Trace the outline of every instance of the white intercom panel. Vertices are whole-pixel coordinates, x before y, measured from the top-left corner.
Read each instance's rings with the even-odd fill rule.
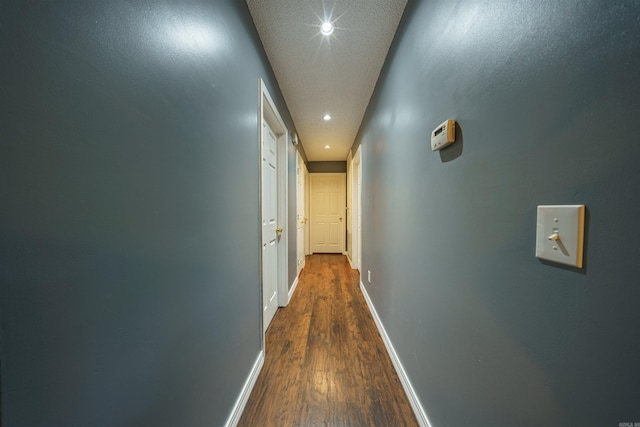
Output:
[[[455,133],[456,121],[450,118],[433,130],[431,137],[431,145],[432,151],[438,151],[455,142]]]

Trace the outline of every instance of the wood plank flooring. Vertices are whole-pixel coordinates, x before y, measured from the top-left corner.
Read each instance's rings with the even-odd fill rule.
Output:
[[[416,419],[359,288],[359,274],[351,269],[344,255],[316,254],[308,257],[296,291],[289,306],[278,310],[266,335],[265,363],[239,422],[239,427],[270,426],[394,426],[418,426]]]

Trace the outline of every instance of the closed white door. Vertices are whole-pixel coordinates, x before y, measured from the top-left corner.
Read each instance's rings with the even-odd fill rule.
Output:
[[[345,214],[346,198],[345,194],[346,184],[346,174],[311,174],[311,251],[315,253],[343,253],[345,236]]]
[[[263,294],[263,328],[265,332],[278,308],[277,293],[277,246],[278,242],[277,223],[277,142],[276,135],[265,121],[263,121],[262,144],[262,226]]]
[[[305,185],[305,175],[303,171],[306,167],[300,154],[298,152],[297,161],[298,166],[297,169],[297,269],[298,275],[305,265],[305,219],[305,197],[304,193]]]

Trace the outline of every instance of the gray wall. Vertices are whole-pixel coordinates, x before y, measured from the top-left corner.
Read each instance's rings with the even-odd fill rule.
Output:
[[[263,76],[290,131],[295,131],[243,1],[90,1],[23,2],[3,1],[0,6],[0,260],[2,420],[5,426],[220,426],[225,422],[261,348],[258,179],[258,78]],[[295,208],[295,191],[289,201]]]
[[[640,131],[637,124],[640,113],[640,4],[636,1],[467,1],[433,0],[410,2],[355,145],[363,144],[363,278],[370,269],[373,283],[364,283],[433,426],[604,426],[640,421],[639,275],[640,203],[637,194],[640,183]],[[576,270],[538,261],[534,256],[536,205],[585,203],[589,213],[585,269]],[[460,121],[460,141],[440,153],[430,151],[429,132],[448,117]]]
[[[312,161],[307,163],[309,173],[347,173],[347,166],[346,161]]]

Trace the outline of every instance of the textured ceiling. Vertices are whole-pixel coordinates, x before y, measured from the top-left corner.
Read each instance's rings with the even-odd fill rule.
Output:
[[[405,6],[407,0],[246,0],[256,27],[297,129],[300,141],[310,161],[345,160],[353,143]],[[329,36],[323,36],[320,32],[320,25],[326,18],[335,24],[335,31]],[[325,122],[322,117],[327,113],[331,114],[332,120]],[[330,145],[331,149],[324,149],[325,145]]]

